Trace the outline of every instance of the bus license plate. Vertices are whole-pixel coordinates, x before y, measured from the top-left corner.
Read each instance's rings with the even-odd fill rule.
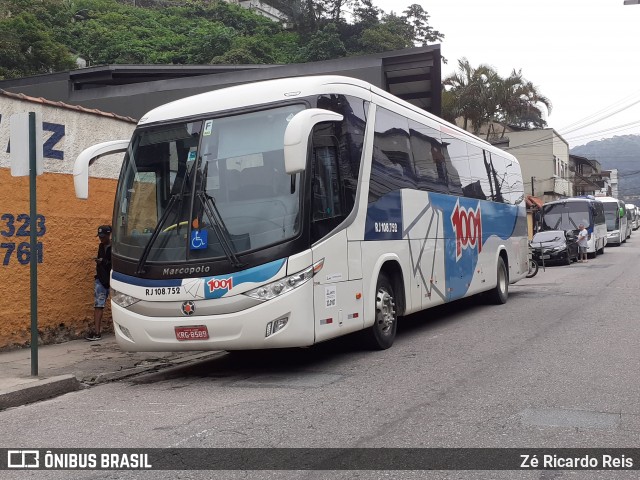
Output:
[[[190,326],[186,327],[175,327],[175,331],[176,339],[180,341],[197,340],[205,340],[209,339],[208,331],[206,326]]]

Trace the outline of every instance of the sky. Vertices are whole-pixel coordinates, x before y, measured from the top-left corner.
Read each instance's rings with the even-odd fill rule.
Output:
[[[418,3],[430,16],[430,26],[446,35],[441,42],[441,53],[449,62],[442,67],[442,78],[456,71],[458,58],[466,57],[474,68],[483,63],[490,65],[502,76],[508,76],[514,68],[522,71],[523,76],[537,86],[542,94],[551,100],[553,108],[546,120],[572,147],[617,135],[640,134],[640,5],[625,5],[623,0],[373,0],[373,4],[388,13],[393,11],[400,15],[409,4]]]

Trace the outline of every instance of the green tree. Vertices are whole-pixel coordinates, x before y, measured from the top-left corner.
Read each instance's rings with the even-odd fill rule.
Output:
[[[402,18],[392,13],[390,14],[385,14],[380,22],[364,30],[361,35],[359,42],[362,54],[375,53],[406,48],[413,46],[413,36],[411,28]]]
[[[462,118],[464,130],[471,128],[472,133],[477,133],[483,124],[495,118],[498,107],[495,91],[495,84],[500,80],[497,74],[489,65],[484,65],[474,68],[466,58],[458,60],[458,71],[451,74],[444,79],[442,83],[446,94],[443,94],[443,115],[445,119],[453,122],[458,118]]]
[[[492,121],[503,123],[503,136],[507,124],[525,128],[542,128],[547,125],[544,116],[543,107],[550,113],[552,104],[549,99],[542,95],[537,87],[524,78],[521,71],[513,70],[508,78],[501,78],[494,69],[487,65],[481,65],[474,68],[465,57],[458,61],[458,70],[446,77],[443,81],[442,103],[443,119],[453,122],[461,117],[464,128],[477,134],[482,126]]]
[[[18,78],[22,76],[50,73],[57,71],[70,69],[75,66],[74,58],[68,48],[55,40],[50,32],[50,29],[33,14],[28,12],[21,12],[13,16],[8,16],[0,19],[0,78]]]
[[[551,101],[541,93],[539,89],[531,82],[524,78],[521,70],[516,71],[514,68],[509,77],[502,80],[496,89],[498,102],[500,107],[497,118],[506,128],[506,125],[512,125],[524,128],[543,128],[547,125],[544,117],[543,106],[547,111],[547,113],[551,113],[552,107]],[[502,136],[506,130],[503,128]]]
[[[322,29],[311,36],[306,46],[302,50],[300,60],[304,62],[318,61],[344,57],[347,52],[345,47],[340,37],[337,26],[333,23],[329,23]]]
[[[410,27],[413,41],[421,45],[425,45],[439,41],[443,39],[445,35],[434,29],[429,25],[429,19],[430,17],[420,4],[411,4],[404,12],[403,20]]]

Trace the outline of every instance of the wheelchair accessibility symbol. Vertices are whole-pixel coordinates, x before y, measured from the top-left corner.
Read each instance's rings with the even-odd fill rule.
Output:
[[[195,230],[195,229],[191,231],[191,235],[190,246],[191,250],[197,250],[206,249],[208,245],[208,230]]]

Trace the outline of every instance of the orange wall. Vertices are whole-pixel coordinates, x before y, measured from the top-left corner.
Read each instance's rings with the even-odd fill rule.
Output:
[[[111,223],[116,184],[116,179],[89,178],[90,197],[87,201],[75,198],[72,175],[67,174],[45,173],[37,178],[37,212],[44,217],[45,233],[37,239],[43,246],[43,262],[38,264],[38,328],[41,341],[46,344],[83,336],[93,319],[93,285],[95,270],[95,259],[99,242],[96,236],[97,226]],[[17,255],[18,245],[22,242],[30,243],[30,236],[16,236],[25,220],[17,220],[20,214],[30,214],[28,177],[11,177],[9,169],[0,168],[0,183],[3,187],[0,205],[0,244],[15,244],[16,248],[7,259],[8,248],[0,246],[0,290],[2,297],[0,304],[0,349],[29,343],[30,337],[30,264],[21,264]],[[103,320],[103,329],[111,329],[111,313],[107,306]],[[10,236],[12,228],[7,223],[14,218],[14,234]]]

